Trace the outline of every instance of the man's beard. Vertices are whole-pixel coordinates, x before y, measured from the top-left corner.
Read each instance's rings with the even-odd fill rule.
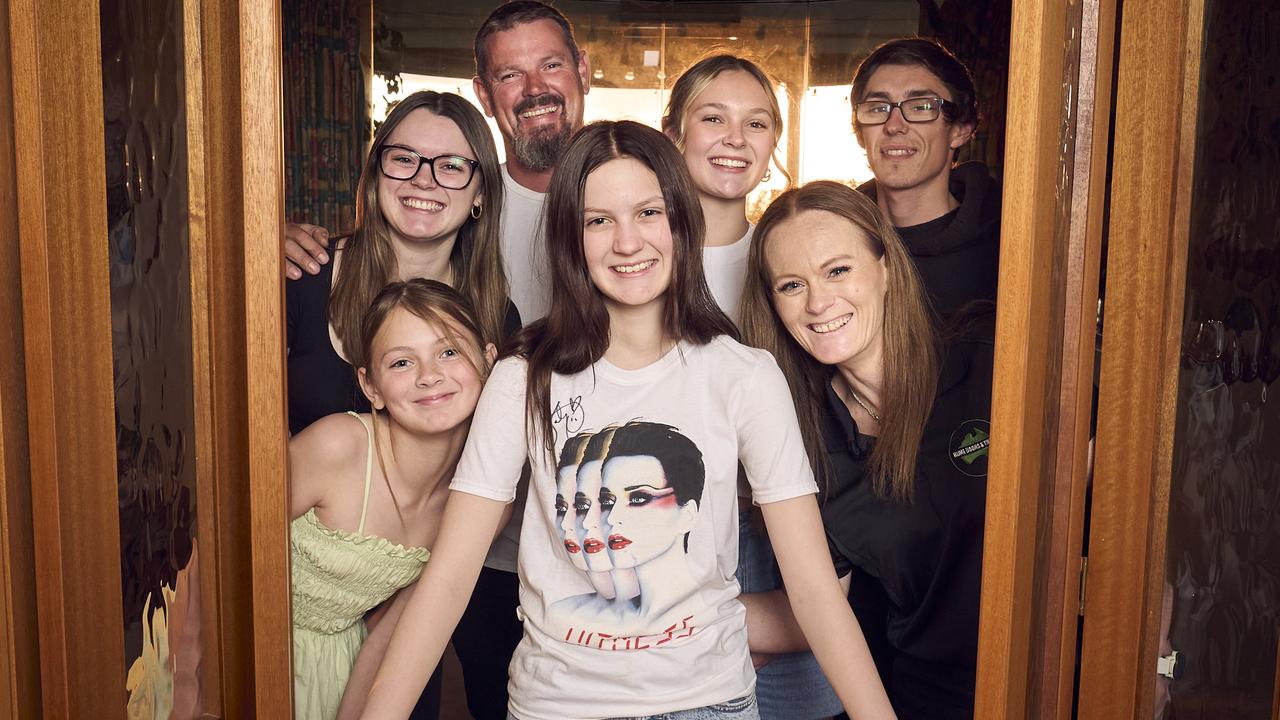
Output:
[[[563,114],[566,110],[564,99],[557,94],[546,92],[534,97],[527,98],[515,106],[514,110],[517,115],[536,108],[554,104],[560,106],[561,122],[555,126],[541,126],[527,133],[519,131],[519,124],[512,138],[512,150],[519,163],[529,169],[540,172],[551,170],[555,166],[568,145],[572,132],[569,122]]]
[[[569,143],[572,134],[568,123],[562,123],[557,126],[539,128],[529,133],[518,133],[513,136],[512,150],[519,163],[528,169],[540,172],[554,168]]]

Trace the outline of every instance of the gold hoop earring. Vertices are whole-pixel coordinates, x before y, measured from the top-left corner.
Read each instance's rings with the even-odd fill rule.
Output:
[[[769,182],[772,176],[772,172],[771,168],[767,168],[766,172],[760,182],[765,183]]]
[[[473,219],[479,219],[482,214],[482,206],[478,204],[472,206],[470,213]]]

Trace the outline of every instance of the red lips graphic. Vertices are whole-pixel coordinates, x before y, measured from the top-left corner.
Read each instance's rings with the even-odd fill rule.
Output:
[[[604,544],[601,540],[594,538],[589,538],[584,541],[583,546],[586,553],[591,554],[598,553],[604,549]]]
[[[612,550],[623,550],[633,542],[626,537],[619,534],[609,535],[608,542],[609,548]]]
[[[577,543],[571,540],[565,540],[564,545],[566,549],[569,553],[574,554],[578,553],[580,549]]]

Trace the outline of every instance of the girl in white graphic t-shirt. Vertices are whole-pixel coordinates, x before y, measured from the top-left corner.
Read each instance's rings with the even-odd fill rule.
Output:
[[[361,717],[405,717],[437,662],[474,582],[490,538],[515,492],[514,469],[527,461],[532,469],[521,544],[521,614],[526,632],[511,666],[509,711],[517,719],[646,717],[757,718],[742,606],[735,597],[737,462],[745,466],[785,575],[795,616],[847,709],[860,719],[894,716],[829,558],[809,469],[785,381],[769,354],[737,344],[734,327],[712,299],[701,268],[702,212],[682,157],[662,134],[634,122],[590,124],[576,135],[557,167],[548,198],[546,233],[552,281],[550,314],[518,336],[516,354],[499,362],[482,396],[454,483],[432,560],[399,619]],[[571,436],[614,428],[614,435],[643,424],[664,427],[629,450],[605,451],[599,485],[574,485],[599,534],[584,535],[597,555],[607,552],[614,574],[634,568],[638,580],[635,597],[601,592],[573,559],[565,513],[567,482],[557,482],[558,461]],[[669,588],[644,565],[657,562],[689,574]],[[558,605],[577,597],[587,613]],[[699,472],[705,476],[700,488],[683,481]]]

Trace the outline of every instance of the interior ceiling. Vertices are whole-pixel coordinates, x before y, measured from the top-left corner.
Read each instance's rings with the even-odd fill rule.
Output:
[[[588,51],[598,87],[658,87],[709,48],[719,48],[759,60],[784,81],[799,83],[804,80],[804,58],[808,55],[808,85],[847,84],[859,56],[882,41],[918,31],[920,0],[842,0],[812,1],[758,0],[754,2],[601,0],[566,0],[554,4],[573,22],[578,43]],[[375,71],[385,74],[406,73],[468,78],[474,74],[472,39],[480,24],[497,2],[464,3],[415,0],[373,0],[377,25]],[[646,51],[659,50],[659,65],[645,67]]]

